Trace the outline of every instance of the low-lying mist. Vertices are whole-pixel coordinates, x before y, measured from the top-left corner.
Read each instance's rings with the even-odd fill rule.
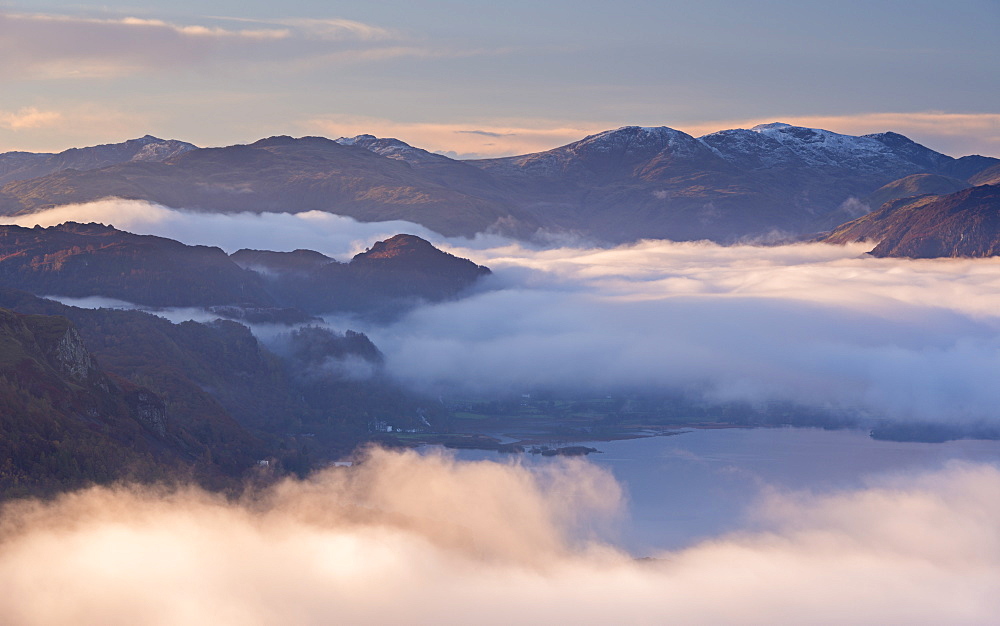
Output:
[[[85,204],[61,206],[28,215],[0,217],[0,223],[30,227],[35,225],[50,226],[70,221],[103,223],[133,233],[155,235],[181,241],[190,245],[217,246],[230,253],[242,248],[289,251],[299,248],[315,250],[343,261],[362,251],[368,243],[403,232],[429,238],[435,234],[420,225],[404,221],[369,223],[358,222],[353,219],[319,211],[296,213],[246,213],[226,214],[175,210],[144,201],[110,198]]]
[[[609,474],[584,461],[558,461],[531,469],[513,463],[459,462],[446,455],[373,451],[355,467],[329,469],[303,481],[289,480],[234,502],[193,488],[163,489],[123,486],[70,493],[51,502],[23,501],[7,504],[0,514],[0,622],[11,624],[183,624],[212,622],[250,624],[527,623],[910,623],[989,623],[1000,609],[999,470],[992,466],[959,464],[918,476],[887,479],[866,489],[826,494],[771,493],[758,504],[755,528],[637,562],[607,541],[623,502],[620,488]]]
[[[363,328],[383,351],[390,372],[413,387],[447,393],[520,393],[539,388],[606,390],[678,390],[710,402],[788,402],[877,418],[995,422],[1000,389],[991,381],[1000,364],[1000,261],[994,259],[917,261],[864,257],[867,244],[844,247],[814,244],[773,247],[723,247],[712,244],[651,241],[613,249],[564,248],[538,251],[517,247],[450,250],[493,268],[496,289],[453,302],[420,308],[391,326]]]
[[[67,219],[112,221],[123,229],[178,238],[187,243],[213,243],[231,251],[243,246],[276,249],[313,248],[341,259],[402,228],[423,236],[447,250],[493,268],[494,273],[478,291],[461,300],[417,308],[391,325],[328,317],[333,328],[365,331],[385,355],[385,371],[411,388],[437,396],[519,394],[542,388],[571,392],[676,391],[701,401],[763,403],[778,401],[876,419],[947,421],[969,424],[997,424],[1000,389],[993,381],[1000,368],[1000,259],[875,259],[864,254],[872,245],[721,246],[705,242],[646,241],[614,248],[596,248],[577,244],[545,249],[491,236],[452,241],[408,223],[365,224],[322,213],[211,215],[176,211],[145,203],[111,200],[16,218],[21,224],[53,223]]]

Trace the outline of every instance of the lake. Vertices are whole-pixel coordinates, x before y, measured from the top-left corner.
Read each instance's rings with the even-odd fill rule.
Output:
[[[627,491],[628,510],[615,543],[639,557],[662,550],[680,548],[705,538],[748,527],[748,510],[765,488],[822,492],[863,487],[873,478],[892,474],[920,472],[939,468],[950,461],[962,460],[1000,464],[1000,441],[979,441],[967,440],[933,444],[875,441],[865,431],[804,428],[729,429],[692,430],[678,435],[607,442],[584,443],[603,452],[586,457],[592,462],[610,470]],[[458,459],[507,461],[507,456],[492,452],[465,450],[457,452]],[[532,464],[552,462],[550,458],[521,454],[524,463]]]

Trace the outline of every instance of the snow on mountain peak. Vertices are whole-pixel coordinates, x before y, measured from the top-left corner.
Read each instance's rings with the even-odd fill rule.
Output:
[[[576,151],[594,151],[602,153],[622,152],[627,153],[640,152],[644,153],[652,151],[657,152],[668,149],[677,156],[692,155],[705,148],[699,141],[683,132],[664,126],[655,127],[626,126],[592,135],[566,147]]]
[[[175,140],[164,140],[148,135],[136,140],[132,140],[142,147],[132,156],[131,161],[163,161],[177,155],[198,148],[194,145],[186,142]]]
[[[869,137],[861,137],[841,134],[826,130],[803,127],[778,122],[754,126],[750,131],[777,142],[787,153],[793,154],[797,163],[786,159],[784,164],[789,165],[827,166],[846,167],[853,169],[873,170],[886,166],[885,160],[896,161],[899,166],[904,165],[904,159],[897,155],[884,143]],[[747,148],[759,149],[763,146],[750,146],[748,141],[733,147],[739,152],[745,152]],[[716,148],[725,153],[728,146],[721,146],[716,141]],[[768,165],[780,164],[768,162]]]
[[[406,162],[412,164],[416,164],[439,161],[448,158],[441,155],[434,154],[422,149],[414,147],[400,140],[393,138],[381,138],[368,134],[364,134],[351,137],[342,137],[336,140],[338,144],[348,146],[358,146],[385,157]]]
[[[753,127],[749,130],[759,132],[767,130],[789,128],[793,127],[789,124],[780,122],[774,122],[772,123],[760,124]]]

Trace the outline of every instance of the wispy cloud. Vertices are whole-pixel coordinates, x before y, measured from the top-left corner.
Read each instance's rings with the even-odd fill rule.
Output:
[[[285,26],[295,29],[296,34],[321,38],[332,39],[355,38],[369,40],[400,39],[404,36],[397,31],[354,20],[334,18],[305,18],[301,17],[289,18],[257,19],[253,18],[229,16],[208,16],[223,22],[259,24],[265,26]]]
[[[182,23],[152,17],[75,15],[71,14],[0,12],[0,29],[5,33],[0,45],[0,76],[21,79],[108,79],[165,69],[182,70],[223,63],[236,67],[256,64],[295,63],[305,59],[321,59],[328,56],[364,61],[402,54],[399,49],[420,48],[398,33],[373,25],[346,19],[292,19],[256,20],[205,17]]]
[[[329,115],[301,121],[298,125],[303,132],[324,134],[330,136],[350,136],[367,133],[383,137],[394,137],[421,148],[457,158],[485,158],[514,155],[547,150],[582,138],[613,126],[609,123],[577,124],[564,121],[523,119],[519,120],[482,120],[466,123],[412,123],[372,117],[345,115]]]
[[[51,126],[58,124],[63,120],[63,115],[57,111],[48,111],[40,110],[35,107],[23,107],[16,111],[4,111],[0,110],[0,128],[15,131]]]
[[[150,132],[151,119],[132,111],[127,111],[117,107],[92,104],[74,104],[57,107],[26,106],[13,110],[0,110],[0,152],[12,150],[45,151],[61,151],[74,146],[78,147],[124,140],[141,136]],[[30,141],[31,145],[22,145]]]
[[[376,241],[404,232],[430,239],[439,236],[421,225],[401,220],[382,222],[358,222],[351,218],[318,211],[311,211],[292,214],[284,213],[192,213],[170,209],[148,202],[110,198],[90,203],[61,206],[24,216],[0,216],[0,223],[31,227],[37,225],[46,227],[70,221],[104,223],[131,232],[160,235],[194,245],[218,246],[231,253],[243,248],[289,251],[302,248],[312,249],[342,260],[347,260]]]
[[[274,20],[274,23],[290,26],[309,36],[336,39],[341,39],[347,36],[355,37],[366,40],[376,40],[397,39],[401,36],[392,30],[357,21],[344,19],[292,18]]]
[[[476,130],[458,130],[457,133],[461,133],[479,135],[487,137],[495,138],[502,137],[509,137],[516,136],[517,133],[513,132],[508,132],[504,133],[492,131]]]
[[[73,24],[92,24],[131,27],[141,29],[165,29],[182,35],[196,37],[241,37],[253,39],[282,39],[290,36],[292,32],[287,29],[229,29],[217,26],[191,25],[182,25],[158,19],[142,18],[128,16],[117,18],[94,18],[78,16],[51,14],[7,13],[4,17],[15,22],[53,22]]]

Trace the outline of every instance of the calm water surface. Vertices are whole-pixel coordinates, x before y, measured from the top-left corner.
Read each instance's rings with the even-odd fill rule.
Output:
[[[604,453],[590,455],[587,459],[610,470],[626,490],[628,497],[628,518],[622,523],[616,543],[640,557],[660,550],[680,548],[702,539],[748,526],[748,510],[766,487],[819,492],[862,487],[879,476],[935,470],[955,459],[1000,464],[1000,441],[961,441],[933,444],[874,441],[861,431],[826,431],[815,428],[696,430],[673,436],[588,444]],[[460,451],[458,458],[505,460],[505,455],[480,451]],[[537,455],[519,455],[528,464],[552,462]]]

